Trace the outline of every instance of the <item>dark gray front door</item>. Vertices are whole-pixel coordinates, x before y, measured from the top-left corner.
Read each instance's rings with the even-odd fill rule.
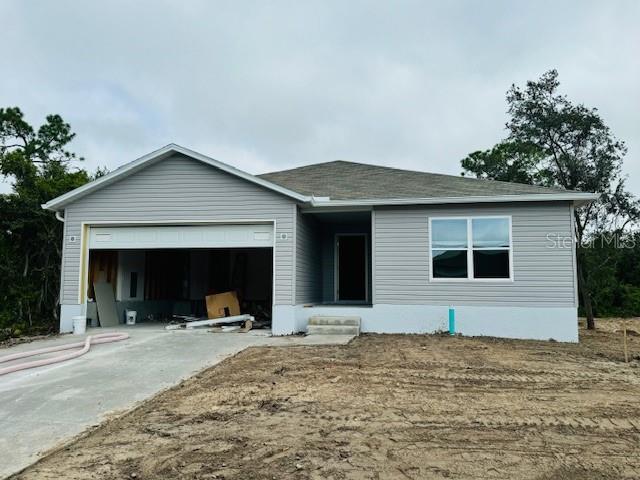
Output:
[[[365,302],[367,299],[367,271],[366,256],[367,248],[365,235],[337,235],[337,300],[351,302]]]

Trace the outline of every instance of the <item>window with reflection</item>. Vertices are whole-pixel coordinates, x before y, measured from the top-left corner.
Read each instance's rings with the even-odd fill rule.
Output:
[[[433,279],[511,279],[511,225],[509,217],[472,217],[470,218],[432,218],[430,223],[431,275]]]
[[[468,228],[466,219],[433,219],[431,225],[432,229],[431,236],[431,241],[433,273],[434,278],[468,278]]]

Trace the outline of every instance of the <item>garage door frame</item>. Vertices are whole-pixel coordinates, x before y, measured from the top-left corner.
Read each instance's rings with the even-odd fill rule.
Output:
[[[160,226],[167,225],[186,226],[195,225],[199,226],[206,225],[220,225],[259,224],[263,225],[268,224],[272,225],[273,230],[272,241],[272,310],[275,306],[276,258],[276,241],[277,223],[276,219],[242,219],[240,220],[164,220],[160,221],[156,220],[142,221],[95,221],[81,222],[81,236],[80,241],[81,249],[81,253],[79,273],[79,279],[78,304],[86,306],[86,300],[87,282],[89,271],[90,231],[91,227],[103,227],[108,226],[115,227],[122,226],[126,227],[145,226]]]

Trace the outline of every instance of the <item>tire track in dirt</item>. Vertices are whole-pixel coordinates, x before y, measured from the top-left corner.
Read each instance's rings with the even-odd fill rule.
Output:
[[[407,424],[412,426],[425,428],[432,427],[449,427],[454,428],[465,427],[474,428],[478,426],[492,428],[510,427],[514,428],[527,427],[564,427],[575,430],[599,430],[607,432],[631,432],[640,433],[640,417],[632,418],[560,415],[556,414],[547,416],[527,415],[504,415],[480,413],[471,415],[442,414],[430,415],[417,414],[407,415],[400,411],[395,411],[395,420],[388,417],[382,422],[374,416],[362,416],[349,419],[341,415],[324,413],[319,418],[332,422],[343,423],[343,428],[347,427],[345,423],[352,422],[355,429],[356,424],[364,422],[370,424],[381,423],[388,426],[394,424],[400,425]],[[299,410],[294,408],[289,411]]]
[[[626,378],[614,379],[603,374],[593,374],[589,375],[575,374],[575,372],[568,372],[564,373],[558,372],[545,372],[538,375],[532,375],[533,372],[513,373],[479,373],[471,371],[463,373],[441,372],[427,372],[421,372],[409,373],[408,375],[415,378],[428,378],[449,381],[485,381],[499,383],[556,383],[563,380],[582,381],[587,381],[591,382],[595,381],[611,383],[613,379],[626,384],[631,383],[640,384],[640,379],[636,382],[629,382]]]
[[[536,416],[516,417],[505,417],[490,416],[482,417],[450,416],[437,416],[424,418],[421,422],[412,422],[413,425],[426,427],[435,425],[440,426],[468,426],[479,425],[490,428],[501,427],[568,427],[574,429],[615,431],[630,431],[640,433],[640,429],[636,423],[626,418],[611,418],[559,416],[554,415],[547,417]]]
[[[559,371],[528,370],[524,369],[513,372],[507,372],[494,370],[478,369],[467,366],[459,368],[450,368],[439,363],[423,365],[419,368],[401,368],[396,370],[407,378],[420,379],[430,379],[453,382],[476,382],[481,381],[497,383],[508,383],[555,384],[560,383],[564,386],[569,382],[573,383],[582,382],[604,382],[608,384],[617,383],[627,385],[640,385],[640,375],[629,372],[582,372],[573,370]],[[389,376],[390,367],[371,368],[362,374],[369,378],[379,377],[385,379]],[[332,370],[337,372],[338,368],[334,366]]]

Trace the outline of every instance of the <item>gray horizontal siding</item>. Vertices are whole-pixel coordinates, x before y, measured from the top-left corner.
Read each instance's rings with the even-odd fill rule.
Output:
[[[548,233],[571,236],[570,206],[565,203],[527,203],[481,206],[477,205],[389,208],[378,208],[375,212],[375,302],[381,304],[486,305],[541,306],[575,306],[575,288],[573,254],[572,248],[549,248]],[[448,283],[429,281],[429,269],[428,218],[440,216],[471,216],[475,215],[512,215],[512,221],[514,281],[497,283],[481,282]]]
[[[75,304],[78,300],[80,257],[80,242],[69,243],[68,237],[81,234],[81,222],[120,221],[124,222],[177,220],[186,222],[195,221],[276,220],[275,283],[275,304],[291,304],[293,288],[293,230],[294,214],[293,203],[290,199],[199,162],[180,155],[176,155],[152,165],[120,181],[95,192],[72,203],[65,210],[65,244],[63,258],[62,301],[66,304]],[[285,240],[280,237],[284,232],[288,235]]]
[[[319,224],[312,215],[304,215],[298,211],[297,215],[296,238],[296,303],[299,304],[320,302],[322,298],[321,267],[322,269],[320,248],[321,242]]]

